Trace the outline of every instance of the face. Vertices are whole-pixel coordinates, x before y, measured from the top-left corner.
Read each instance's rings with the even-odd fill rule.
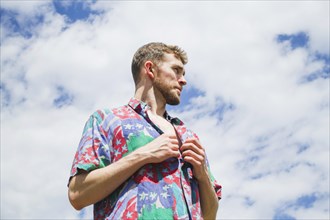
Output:
[[[153,83],[156,95],[165,100],[167,104],[172,105],[178,105],[180,102],[180,96],[184,85],[186,85],[186,81],[184,77],[185,74],[184,67],[181,61],[172,54],[165,54],[163,61],[159,64],[155,74],[154,82]]]

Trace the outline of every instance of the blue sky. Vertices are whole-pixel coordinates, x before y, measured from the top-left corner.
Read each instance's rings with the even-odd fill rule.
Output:
[[[166,1],[150,2],[136,1],[1,1],[1,217],[7,219],[46,219],[89,219],[92,215],[92,208],[88,207],[79,213],[71,207],[66,196],[66,185],[72,160],[85,122],[90,114],[97,109],[124,105],[134,93],[134,87],[130,73],[131,58],[138,47],[150,41],[160,41],[179,45],[187,51],[189,60],[186,69],[188,84],[182,94],[182,103],[178,106],[169,106],[170,113],[179,117],[198,134],[206,150],[214,175],[223,186],[223,194],[217,219],[329,219],[329,81],[330,67],[329,44],[329,1],[323,1],[249,1],[245,2],[213,1],[204,2]]]
[[[87,20],[90,16],[95,15],[97,16],[101,14],[101,11],[97,10],[94,10],[89,7],[90,4],[96,1],[76,1],[72,2],[68,1],[53,1],[53,5],[55,9],[56,12],[68,18],[71,23],[81,20]]]

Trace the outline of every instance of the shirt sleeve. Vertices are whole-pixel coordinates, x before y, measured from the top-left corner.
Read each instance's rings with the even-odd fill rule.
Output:
[[[110,149],[108,145],[107,137],[107,133],[102,127],[104,115],[102,112],[98,111],[91,115],[86,123],[83,132],[77,151],[74,158],[73,164],[71,169],[70,178],[78,174],[82,171],[86,171],[89,172],[96,169],[103,167],[111,163],[109,153],[108,153]]]
[[[218,200],[220,200],[222,195],[222,187],[215,178],[211,171],[209,163],[206,157],[206,162],[208,169],[209,176],[214,189],[216,194],[218,198]]]

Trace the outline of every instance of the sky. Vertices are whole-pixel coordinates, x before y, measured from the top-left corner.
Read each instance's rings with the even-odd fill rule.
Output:
[[[126,104],[134,94],[134,86],[130,70],[132,56],[139,47],[150,42],[160,42],[179,45],[187,52],[189,61],[185,68],[188,83],[183,92],[181,105],[168,107],[169,114],[181,118],[185,124],[197,133],[205,149],[214,175],[223,188],[223,197],[219,204],[217,219],[269,219],[273,220],[316,219],[329,219],[329,165],[329,83],[330,69],[329,34],[329,1],[94,1],[29,1],[1,0],[1,158],[1,219],[92,219],[92,206],[76,212],[67,199],[67,184],[74,155],[77,149],[84,125],[90,115],[97,109],[117,107]]]

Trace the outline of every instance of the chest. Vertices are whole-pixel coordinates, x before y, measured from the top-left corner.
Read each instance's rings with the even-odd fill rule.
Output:
[[[151,121],[161,130],[166,134],[175,135],[176,135],[176,131],[174,127],[171,123],[166,120],[165,119],[156,117],[157,118],[152,118]]]
[[[154,140],[156,138],[163,133],[171,135],[176,136],[180,145],[187,138],[193,135],[184,125],[172,125],[169,121],[162,117],[153,117],[145,118],[140,115],[132,113],[133,117],[122,117],[118,120],[116,120],[112,127],[112,138],[109,138],[109,146],[112,146],[110,153],[113,161],[115,161],[138,148],[143,146]],[[122,115],[117,115],[118,118]]]
[[[164,134],[167,134],[172,136],[176,136],[180,145],[181,145],[181,141],[180,134],[179,135],[175,127],[168,121],[164,118],[163,117],[159,117],[151,116],[150,119]]]

